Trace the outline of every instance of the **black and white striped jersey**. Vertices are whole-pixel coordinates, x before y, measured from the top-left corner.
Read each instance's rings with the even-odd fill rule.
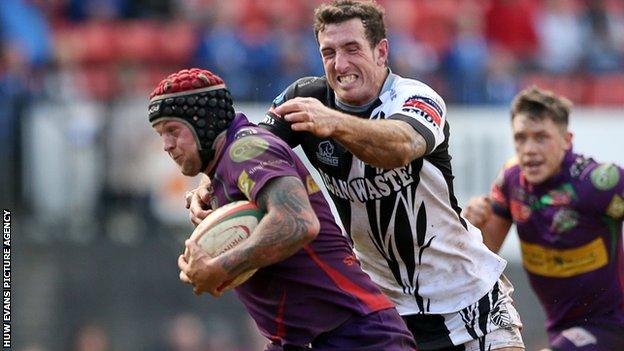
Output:
[[[446,120],[446,106],[441,97],[426,84],[390,73],[378,98],[365,107],[355,107],[344,104],[337,100],[325,77],[306,77],[295,82],[276,98],[261,125],[287,141],[291,147],[300,145],[311,163],[318,171],[335,205],[363,268],[395,304],[401,315],[420,313],[437,314],[455,312],[477,301],[493,287],[506,265],[506,261],[490,251],[483,243],[480,231],[462,218],[453,191],[451,157],[448,152],[449,126]],[[307,132],[293,132],[286,121],[272,112],[273,108],[294,97],[314,97],[330,108],[363,118],[376,119],[398,119],[406,122],[423,136],[427,144],[426,155],[402,167],[391,169],[381,169],[365,164],[334,139],[317,137]]]

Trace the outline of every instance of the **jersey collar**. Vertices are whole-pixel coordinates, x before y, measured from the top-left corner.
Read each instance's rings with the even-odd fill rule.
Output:
[[[388,70],[388,75],[383,84],[380,92],[378,96],[377,96],[369,102],[363,105],[357,106],[351,105],[340,101],[336,95],[335,97],[335,103],[338,108],[346,112],[355,113],[362,113],[369,110],[376,102],[381,95],[390,90],[398,76],[393,73],[389,67]]]

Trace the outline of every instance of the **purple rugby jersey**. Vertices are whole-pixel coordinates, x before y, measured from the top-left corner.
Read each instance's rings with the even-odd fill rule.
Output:
[[[493,185],[491,196],[495,213],[516,223],[521,245],[523,263],[531,284],[546,312],[547,318],[546,325],[552,340],[557,331],[580,325],[604,325],[617,328],[624,333],[623,292],[621,275],[622,255],[622,223],[624,215],[624,170],[614,164],[600,164],[590,158],[567,151],[560,172],[541,184],[531,185],[524,179],[516,162],[508,164]]]
[[[347,239],[336,224],[330,208],[317,185],[305,167],[287,144],[266,130],[250,123],[244,115],[238,113],[228,131],[227,143],[212,177],[214,193],[212,207],[217,208],[227,203],[239,200],[255,201],[260,191],[269,180],[276,177],[291,176],[299,178],[307,189],[311,204],[320,222],[320,231],[316,239],[287,259],[259,270],[247,282],[234,289],[264,336],[281,344],[307,345],[318,335],[336,328],[352,317],[368,315],[373,312],[394,307],[361,269]]]

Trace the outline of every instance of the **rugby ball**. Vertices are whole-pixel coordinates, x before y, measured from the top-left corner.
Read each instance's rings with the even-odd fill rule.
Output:
[[[189,238],[193,240],[212,257],[216,257],[236,246],[249,237],[256,227],[264,215],[263,211],[258,208],[253,202],[245,201],[237,201],[225,205],[210,213],[195,229]],[[226,282],[217,289],[221,291],[233,288],[243,283],[251,277],[258,269],[254,269],[242,273],[235,278]]]

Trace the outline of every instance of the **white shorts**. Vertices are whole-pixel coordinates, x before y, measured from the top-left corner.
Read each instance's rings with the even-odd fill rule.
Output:
[[[502,275],[492,289],[477,302],[457,312],[446,314],[427,314],[407,315],[403,317],[410,330],[414,335],[419,351],[453,349],[470,351],[489,350],[494,350],[507,347],[514,347],[525,348],[520,332],[522,325],[520,317],[513,304],[512,293],[514,289],[512,285],[506,277]],[[458,346],[463,346],[463,348],[453,348]]]

